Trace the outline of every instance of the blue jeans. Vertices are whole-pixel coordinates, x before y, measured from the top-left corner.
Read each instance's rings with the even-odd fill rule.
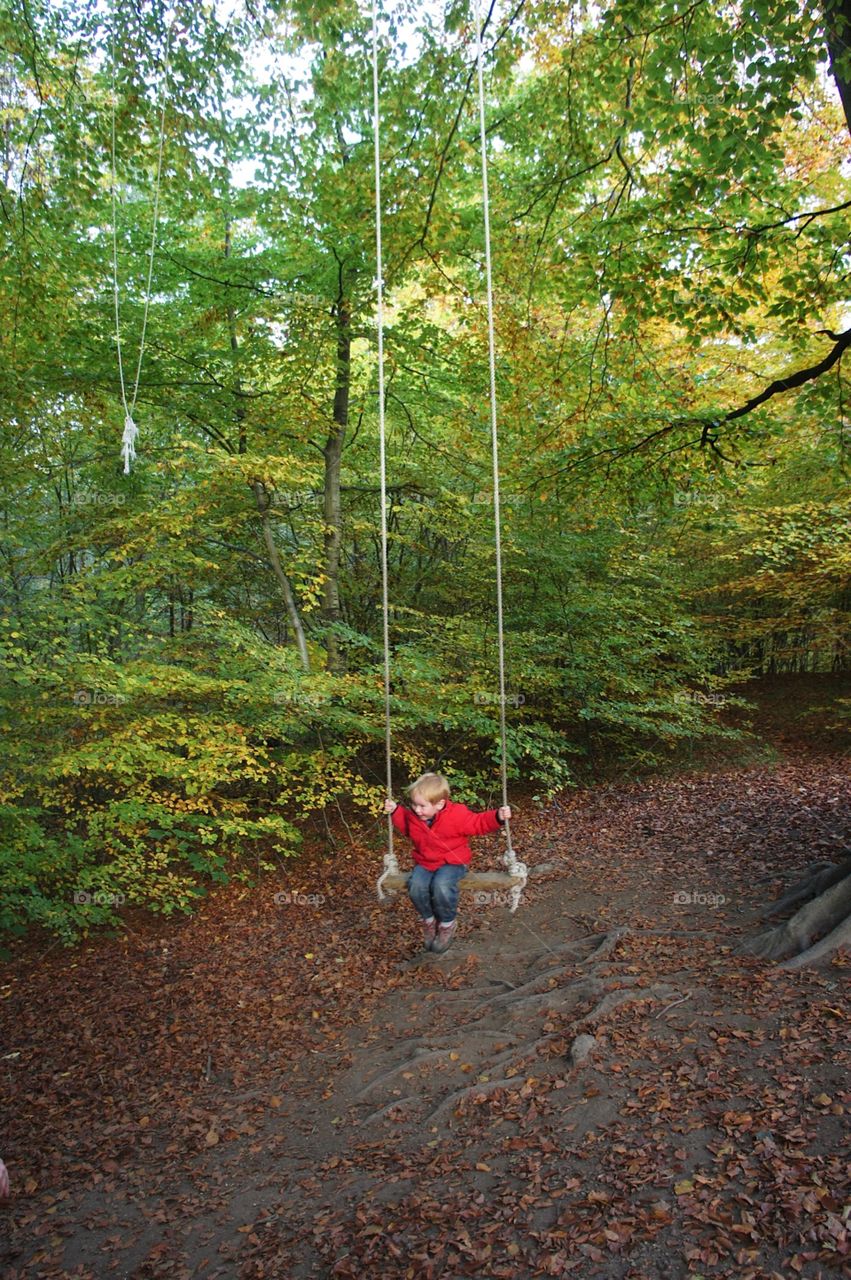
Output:
[[[423,918],[435,917],[439,923],[447,924],[453,922],[457,913],[460,880],[467,874],[468,869],[467,865],[445,864],[432,872],[417,864],[408,879],[408,893],[416,909]]]

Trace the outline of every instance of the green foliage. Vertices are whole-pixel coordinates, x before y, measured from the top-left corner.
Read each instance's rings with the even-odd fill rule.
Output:
[[[1,612],[0,931],[41,926],[68,940],[133,908],[186,912],[209,886],[257,875],[298,853],[305,820],[345,801],[372,824],[384,791],[369,24],[356,5],[239,4],[226,20],[215,5],[179,5],[169,35],[169,9],[118,7],[111,16],[56,0],[0,8],[7,62],[0,90],[4,145],[0,193],[0,592]],[[604,762],[649,763],[716,732],[728,685],[745,672],[842,669],[848,660],[848,390],[842,364],[738,418],[728,415],[786,372],[823,360],[848,314],[847,127],[826,71],[826,36],[818,15],[792,0],[760,0],[738,7],[607,0],[602,5],[534,4],[512,11],[490,41],[487,75],[496,300],[507,686],[507,767],[513,786],[548,796]],[[500,728],[478,126],[470,85],[471,14],[453,1],[444,10],[393,12],[382,32],[381,64],[394,767],[397,784],[434,765],[451,774],[458,797],[486,804],[498,795]],[[125,368],[134,369],[141,333],[158,132],[157,95],[169,46],[159,238],[138,409],[140,461],[122,474],[112,264],[111,120],[115,105],[119,298]]]

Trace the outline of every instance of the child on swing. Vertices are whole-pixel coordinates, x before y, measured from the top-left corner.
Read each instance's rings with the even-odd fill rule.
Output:
[[[507,805],[478,813],[450,799],[449,781],[442,774],[427,772],[408,788],[410,808],[385,800],[385,813],[391,814],[394,827],[413,841],[414,870],[408,880],[408,893],[421,918],[425,947],[436,953],[446,952],[457,931],[457,911],[460,881],[467,873],[472,854],[469,837],[497,831],[504,822],[511,819],[511,807]]]

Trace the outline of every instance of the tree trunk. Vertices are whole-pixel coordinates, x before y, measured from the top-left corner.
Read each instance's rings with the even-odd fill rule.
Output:
[[[270,497],[263,483],[258,478],[252,485],[261,522],[263,538],[273,573],[281,589],[288,620],[294,634],[304,672],[310,672],[310,661],[304,631],[291,585],[282,565],[274,538],[274,533],[269,516]],[[233,393],[235,400],[235,417],[238,432],[237,451],[239,455],[247,454],[247,436],[245,407],[243,402],[241,380],[237,375],[234,380]],[[235,357],[239,351],[239,341],[233,307],[227,307],[227,318],[231,350]],[[224,257],[229,258],[231,253],[230,221],[225,226]]]
[[[851,133],[851,0],[824,0],[824,11],[826,27],[826,40],[829,56],[830,70],[837,87],[848,127]]]
[[[794,969],[818,962],[842,947],[851,944],[851,862],[847,861],[838,866],[822,863],[816,865],[766,914],[775,914],[790,906],[798,906],[790,920],[765,931],[741,945],[740,950],[768,960],[785,962],[783,968]]]
[[[310,660],[303,628],[291,586],[281,563],[269,517],[270,497],[263,483],[259,479],[252,482],[261,522],[264,541],[273,572],[281,588],[290,625],[295,637],[304,672],[310,672]]]
[[[242,397],[241,380],[237,374],[234,380],[233,393],[235,401],[235,417],[238,432],[237,451],[240,456],[246,455],[247,449],[246,413]],[[239,342],[236,324],[236,316],[233,307],[227,306],[227,319],[231,351],[235,358],[239,351]],[[227,260],[231,255],[231,227],[229,219],[225,227],[224,255]]]

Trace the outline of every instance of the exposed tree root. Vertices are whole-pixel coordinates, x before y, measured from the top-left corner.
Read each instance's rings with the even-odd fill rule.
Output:
[[[761,913],[762,918],[780,915],[789,910],[813,899],[851,873],[851,860],[838,865],[830,862],[824,862],[813,864],[801,879],[791,886],[784,896]]]
[[[767,930],[742,945],[740,950],[765,959],[775,961],[788,960],[787,967],[794,968],[823,959],[848,941],[851,922],[851,862],[829,873],[823,869],[810,878],[809,884],[814,885],[823,881],[826,876],[831,880],[830,886],[799,908],[791,918],[783,924]],[[801,900],[802,895],[812,897],[805,890],[804,882],[800,882],[786,896],[786,900]],[[837,877],[836,871],[843,871],[841,878]]]
[[[544,972],[513,990],[486,999],[474,1007],[473,1013],[478,1014],[480,1010],[487,1008],[494,1009],[522,1001],[523,997],[530,994],[547,994],[539,990],[542,982],[551,980],[554,973],[563,973],[563,966],[558,966],[556,969]],[[558,990],[558,983],[547,990]]]
[[[416,1095],[411,1095],[403,1098],[397,1099],[382,1108],[378,1111],[373,1113],[360,1122],[364,1126],[374,1123],[380,1120],[397,1108],[420,1100]]]
[[[529,1054],[531,1046],[524,1045],[519,1047],[515,1047],[498,1057],[483,1064],[479,1072],[479,1076],[485,1075],[489,1077],[494,1072],[507,1064],[511,1066],[513,1075],[520,1075],[520,1065]]]
[[[477,1066],[479,1075],[499,1072],[498,1079],[484,1079],[451,1092],[427,1117],[427,1126],[439,1124],[468,1101],[504,1089],[517,1091],[523,1085],[531,1068],[536,1077],[567,1071],[584,1062],[598,1047],[597,1039],[586,1031],[576,1035],[576,1028],[594,1028],[615,1010],[627,1004],[643,1001],[678,1003],[688,998],[664,983],[641,987],[641,977],[612,973],[612,954],[620,941],[628,935],[672,935],[705,936],[705,931],[670,929],[636,929],[623,925],[576,940],[538,955],[530,964],[530,970],[540,969],[520,985],[492,994],[475,1004],[464,1018],[463,1029],[474,1035],[505,1041],[509,1048]],[[574,1033],[570,1049],[563,1051],[571,1036],[570,1026],[519,1044],[517,1035],[506,1028],[497,1031],[479,1030],[476,1024],[485,1018],[502,1015],[508,1021],[550,1011],[560,1013],[573,1023]],[[435,1046],[424,1037],[423,1047],[376,1078],[361,1090],[359,1100],[395,1080],[401,1073],[447,1058],[454,1050]],[[394,1101],[367,1118],[365,1125],[384,1118],[396,1108],[416,1100],[412,1097]],[[547,1047],[562,1042],[551,1064],[540,1057]],[[572,1013],[580,1006],[587,1008],[595,1000],[599,1001],[585,1016]],[[469,1001],[469,993],[445,993],[448,999],[454,994]],[[529,1059],[537,1058],[534,1068]]]
[[[526,1013],[530,1011],[545,1009],[561,1010],[572,1007],[584,998],[596,995],[605,989],[598,978],[589,977],[572,983],[566,988],[556,988],[539,995],[532,995],[506,1003],[502,1007],[508,1011],[508,1016],[512,1018],[519,1012]]]
[[[810,864],[806,869],[802,879],[809,879],[823,869],[836,865],[831,861],[823,860]],[[757,877],[752,880],[752,884],[757,885],[772,883],[777,880],[778,876],[776,871]]]
[[[596,953],[592,952],[576,963],[593,963],[612,948],[617,940],[628,935],[632,937],[712,937],[710,931],[673,928],[664,928],[648,929],[624,926],[610,932],[590,934],[579,940],[571,942],[538,954],[530,964],[529,968],[537,968],[546,961],[566,955],[571,957],[585,949],[586,945],[597,943]],[[600,951],[601,945],[605,949]]]
[[[615,1009],[625,1004],[645,1000],[657,1001],[663,999],[667,999],[678,994],[675,990],[663,984],[655,984],[649,988],[637,988],[629,990],[615,990],[606,995],[589,1015],[581,1021],[594,1025],[609,1014]]]
[[[533,968],[545,960],[587,949],[588,945],[596,942],[605,936],[604,932],[592,931],[568,942],[565,942],[553,947],[547,946],[546,950],[537,952],[530,960],[528,968]]]
[[[494,1070],[510,1060],[515,1073],[464,1087],[453,1092],[431,1113],[426,1122],[429,1126],[443,1119],[470,1098],[505,1088],[519,1088],[527,1078],[522,1067],[526,1060],[542,1046],[564,1038],[564,1032],[559,1032],[513,1048],[506,1054],[485,1066],[485,1070]],[[608,993],[588,1015],[580,1019],[580,1024],[596,1024],[617,1008],[625,1004],[644,1000],[659,1001],[676,997],[678,993],[666,984],[655,984],[648,988],[619,989]],[[578,1065],[588,1057],[597,1046],[596,1038],[587,1034],[576,1036],[567,1056],[571,1066]],[[575,988],[582,988],[582,995],[592,991],[596,995],[602,988],[602,983],[593,978],[572,983],[567,991],[578,1000],[581,994]],[[516,1004],[528,1008],[531,1003],[541,1000],[540,995],[517,1000]],[[539,1066],[535,1078],[542,1078],[542,1072]],[[553,993],[546,993],[545,999],[550,999]]]
[[[602,940],[594,950],[579,963],[586,964],[593,964],[611,951],[623,937],[630,933],[629,927],[622,927],[614,930],[605,935]]]
[[[445,1046],[434,1046],[433,1041],[437,1037],[433,1034],[406,1041],[406,1047],[411,1048],[418,1046],[423,1046],[424,1050],[430,1052],[437,1049],[443,1050]],[[476,1035],[504,1040],[511,1038],[509,1033],[503,1031],[477,1030]],[[459,1045],[455,1044],[448,1047],[447,1052],[453,1049],[459,1049]],[[417,1055],[413,1055],[405,1061],[411,1061]]]
[[[598,1047],[597,1039],[586,1031],[576,1034],[578,1028],[594,1028],[619,1007],[642,1001],[677,1003],[688,998],[664,983],[645,987],[637,975],[599,974],[600,962],[610,955],[627,934],[703,934],[692,930],[633,930],[628,926],[619,926],[604,933],[595,933],[538,956],[530,967],[549,961],[549,968],[539,972],[520,985],[481,1000],[471,1008],[462,1026],[472,1034],[504,1041],[509,1048],[478,1066],[479,1075],[499,1072],[498,1079],[485,1079],[452,1091],[427,1117],[426,1124],[433,1128],[470,1100],[504,1089],[516,1091],[523,1086],[531,1068],[537,1077],[565,1071],[584,1062]],[[573,1022],[574,1033],[570,1050],[562,1051],[571,1036],[570,1026],[519,1044],[517,1035],[505,1028],[495,1031],[477,1029],[476,1023],[491,1016],[503,1016],[506,1021],[551,1011],[568,1015],[567,1020]],[[447,1058],[454,1050],[435,1046],[423,1037],[423,1047],[370,1082],[361,1090],[360,1099],[393,1081],[403,1072]],[[382,1119],[398,1107],[418,1099],[412,1097],[395,1100],[367,1118],[365,1125]],[[550,1064],[540,1058],[542,1052],[561,1041],[561,1048]],[[587,1014],[576,1016],[572,1010],[592,1004],[599,1001]],[[577,964],[583,966],[581,976],[567,977]],[[532,1068],[532,1058],[539,1059]]]
[[[843,946],[851,947],[851,914],[842,920],[837,927],[815,944],[800,954],[786,961],[781,967],[788,970],[795,970],[809,964],[817,962]]]
[[[523,1087],[527,1078],[522,1075],[515,1075],[464,1087],[452,1093],[428,1116],[425,1123],[430,1126],[450,1112],[454,1111],[458,1105],[471,1096],[489,1093],[503,1088],[517,1090]]]
[[[515,1056],[515,1063],[525,1062],[533,1053],[540,1057],[539,1050],[565,1039],[565,1031],[557,1031],[540,1037],[533,1041],[528,1042],[519,1047],[519,1056]],[[517,1055],[517,1048],[514,1053]]]
[[[423,1051],[414,1054],[372,1081],[358,1094],[358,1100],[363,1099],[376,1088],[386,1083],[402,1071],[421,1067],[427,1062],[448,1057],[454,1050],[448,1049],[430,1051]]]
[[[483,1064],[479,1075],[488,1074],[509,1064],[513,1074],[510,1078],[523,1074],[526,1069],[526,1064],[534,1057],[540,1058],[541,1050],[564,1041],[568,1032],[560,1030],[542,1036],[522,1044],[513,1046],[509,1051]]]
[[[530,971],[538,969],[546,963],[559,962],[563,965],[569,961],[578,963],[577,955],[586,951],[588,943],[596,942],[605,935],[593,934],[571,943],[564,944],[560,946],[538,954],[530,963],[528,967]],[[551,964],[553,970],[557,970],[558,964]]]
[[[629,931],[631,936],[636,937],[648,936],[659,937],[709,937],[714,935],[710,931],[704,930],[678,929],[678,928],[639,929],[631,928]]]

